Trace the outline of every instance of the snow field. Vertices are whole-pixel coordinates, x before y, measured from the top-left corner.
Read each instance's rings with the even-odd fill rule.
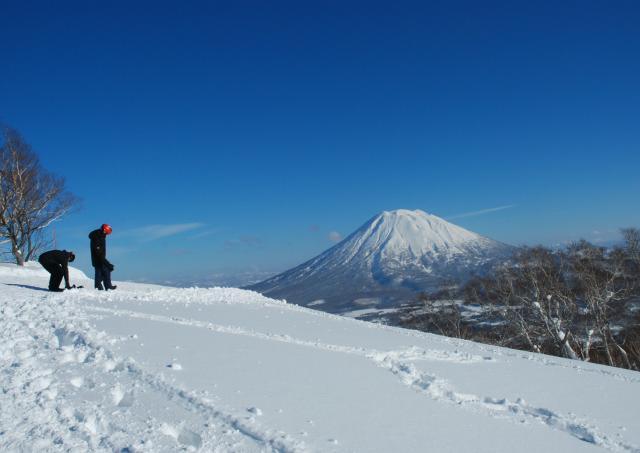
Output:
[[[218,452],[411,451],[512,451],[516,444],[521,451],[640,451],[640,422],[637,417],[640,377],[637,373],[482,345],[341,318],[276,301],[251,292],[234,289],[177,289],[122,283],[114,293],[85,289],[53,294],[36,289],[46,286],[46,278],[38,274],[7,272],[0,268],[0,370],[0,449],[7,451],[214,451]]]

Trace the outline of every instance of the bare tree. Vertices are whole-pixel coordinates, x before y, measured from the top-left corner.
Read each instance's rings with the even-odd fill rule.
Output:
[[[43,245],[43,231],[55,221],[67,214],[77,203],[78,199],[66,190],[64,179],[51,174],[42,167],[37,156],[16,130],[6,127],[2,131],[3,144],[0,148],[0,243],[8,245],[18,265],[22,265],[36,255]]]
[[[580,242],[569,248],[568,252],[571,256],[572,273],[575,279],[575,290],[577,296],[585,303],[586,313],[591,324],[600,342],[608,364],[612,366],[623,366],[627,368],[633,368],[627,352],[612,330],[612,314],[634,295],[637,288],[638,279],[633,275],[632,257],[629,252],[630,248],[621,248],[617,247],[608,251],[603,248],[594,246],[585,241]]]
[[[592,360],[631,369],[637,369],[638,335],[628,321],[627,304],[640,296],[640,273],[638,263],[634,258],[634,234],[626,235],[626,246],[609,249],[596,246],[584,240],[573,243],[565,250],[555,251],[542,247],[526,248],[490,276],[470,282],[464,290],[466,300],[501,308],[503,316],[516,335],[516,347],[588,361]]]
[[[622,228],[621,231],[623,238],[625,242],[625,248],[630,258],[640,265],[640,229],[636,228]]]
[[[566,277],[566,265],[563,255],[542,247],[525,248],[518,252],[511,262],[496,270],[494,275],[471,283],[466,290],[467,300],[502,307],[502,314],[520,339],[532,351],[559,354],[568,358],[577,359],[581,358],[580,349],[572,330],[577,312],[576,304]]]
[[[450,286],[443,284],[442,288],[438,291],[432,294],[426,293],[421,293],[418,299],[423,305],[420,315],[412,321],[421,323],[424,330],[455,338],[469,339],[473,336],[471,330],[465,323],[459,305],[460,300],[456,298],[456,292],[452,285]]]
[[[492,327],[486,328],[487,324],[477,325],[478,319],[465,313],[466,308],[463,303],[464,295],[455,284],[445,282],[438,291],[432,293],[426,292],[420,293],[417,299],[417,304],[401,310],[398,324],[403,327],[425,331],[451,337],[470,340],[508,347],[511,330],[507,323],[490,321]],[[489,312],[485,314],[493,319],[493,313]]]
[[[447,284],[441,291],[421,294],[418,299],[419,305],[408,308],[399,319],[401,326],[482,342],[638,370],[640,369],[640,312],[636,309],[640,304],[640,228],[621,229],[624,241],[621,245],[610,248],[600,247],[583,240],[577,241],[562,250],[553,250],[542,246],[521,248],[509,259],[483,276],[473,278],[460,288]],[[474,304],[480,305],[481,310],[470,316],[466,310]]]

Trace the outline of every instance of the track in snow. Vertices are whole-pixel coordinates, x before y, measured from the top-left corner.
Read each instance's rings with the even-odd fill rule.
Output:
[[[89,306],[87,310],[116,316],[134,318],[206,329],[217,333],[246,336],[269,341],[281,342],[333,352],[355,355],[369,359],[375,365],[392,373],[405,385],[437,402],[448,404],[488,416],[503,419],[517,423],[541,423],[550,428],[565,433],[582,441],[613,451],[640,453],[640,448],[615,439],[601,432],[595,424],[558,413],[548,408],[531,406],[520,398],[514,402],[502,397],[482,396],[458,392],[448,381],[437,376],[419,371],[411,362],[418,361],[443,361],[461,364],[467,364],[495,360],[491,357],[441,350],[427,350],[414,347],[404,350],[383,351],[297,339],[287,335],[264,333],[235,326],[222,325],[172,316],[166,316],[128,310]],[[268,436],[261,436],[262,441]]]
[[[280,431],[262,427],[251,413],[236,414],[219,407],[207,398],[168,383],[160,376],[146,372],[131,360],[118,357],[109,350],[110,339],[96,332],[86,323],[67,323],[63,315],[65,304],[56,305],[54,300],[44,295],[34,304],[17,304],[4,307],[2,313],[4,329],[0,346],[0,361],[3,385],[0,401],[3,407],[14,406],[39,421],[34,427],[28,420],[0,415],[0,445],[4,451],[86,451],[115,451],[119,452],[168,450],[177,447],[189,450],[201,449],[219,452],[264,452],[299,453],[311,451],[303,443]],[[159,411],[150,411],[144,419],[130,416],[129,411],[134,403],[143,401]],[[84,401],[73,405],[67,402],[80,392]],[[183,415],[184,423],[175,424],[175,413]],[[140,438],[139,443],[130,444],[130,438]]]

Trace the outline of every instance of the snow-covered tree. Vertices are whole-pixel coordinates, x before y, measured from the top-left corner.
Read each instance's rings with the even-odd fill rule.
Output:
[[[543,247],[524,248],[506,263],[489,276],[472,281],[464,289],[465,301],[480,303],[494,310],[499,309],[506,323],[501,327],[514,338],[512,346],[521,347],[537,352],[556,354],[569,358],[600,362],[632,369],[638,368],[639,339],[626,312],[626,304],[640,296],[640,264],[633,255],[637,249],[636,237],[632,232],[625,234],[625,246],[610,249],[596,246],[584,240],[575,242],[564,250],[553,250]]]
[[[491,302],[501,306],[503,315],[510,323],[515,332],[533,351],[544,352],[549,349],[554,350],[567,358],[578,359],[580,356],[573,330],[574,320],[578,312],[575,299],[567,280],[566,263],[563,256],[543,247],[523,248],[517,253],[512,262],[498,269],[493,278],[488,279],[486,286],[486,294]]]

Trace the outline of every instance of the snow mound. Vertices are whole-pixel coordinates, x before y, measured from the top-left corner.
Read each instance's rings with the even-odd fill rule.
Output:
[[[9,278],[14,277],[20,277],[24,278],[35,277],[49,277],[50,274],[36,261],[29,261],[24,264],[24,266],[19,266],[12,263],[0,263],[0,277],[5,277]],[[80,280],[89,280],[86,274],[80,270],[69,265],[69,276],[73,284],[76,284],[73,282]]]

